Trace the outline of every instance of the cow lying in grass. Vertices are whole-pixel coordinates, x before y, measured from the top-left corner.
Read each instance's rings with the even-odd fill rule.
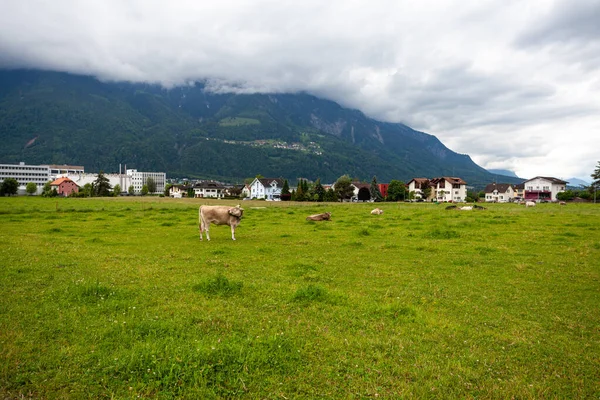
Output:
[[[383,214],[384,211],[379,208],[376,208],[371,211],[372,216],[373,215],[379,215]]]
[[[455,205],[449,205],[451,206],[447,206],[446,209],[447,210],[455,209],[464,211],[477,210],[484,210],[487,208],[480,206],[476,205],[470,206],[464,206],[458,207]]]
[[[311,215],[307,217],[306,218],[307,221],[317,221],[330,220],[331,215],[332,214],[329,212],[324,213]]]
[[[210,241],[209,232],[210,224],[221,225],[229,225],[231,228],[232,240],[235,240],[235,229],[240,223],[244,211],[238,204],[236,207],[224,206],[210,206],[204,205],[199,208],[199,220],[200,240],[203,240],[202,234],[206,231],[206,237],[208,241]]]

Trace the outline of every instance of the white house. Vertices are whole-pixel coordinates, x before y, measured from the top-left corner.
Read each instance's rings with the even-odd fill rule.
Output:
[[[281,195],[281,191],[284,183],[283,179],[277,178],[255,178],[250,185],[250,198],[273,200],[279,200]]]
[[[241,193],[242,197],[246,198],[250,198],[251,196],[251,189],[249,184],[245,184],[243,188]]]
[[[484,190],[485,194],[485,202],[494,202],[503,203],[511,201],[515,196],[515,190],[511,184],[497,183],[493,183],[487,185]]]
[[[430,186],[430,182],[428,178],[414,178],[407,184],[409,193],[413,192],[414,194],[414,198],[419,199],[423,197],[423,189],[425,189]]]
[[[464,202],[467,196],[466,182],[460,178],[454,177],[438,177],[430,180],[435,199],[439,202]]]
[[[528,180],[523,183],[524,187],[524,199],[531,201],[557,201],[557,194],[566,190],[566,186],[568,182],[552,177],[541,177],[539,176]]]
[[[187,196],[187,192],[189,187],[186,185],[178,184],[176,184],[169,187],[169,196],[173,198],[180,198],[185,197]]]
[[[221,183],[213,181],[202,181],[195,184],[194,187],[194,197],[199,197],[203,198],[207,197],[218,198],[223,198],[225,195],[225,187]]]

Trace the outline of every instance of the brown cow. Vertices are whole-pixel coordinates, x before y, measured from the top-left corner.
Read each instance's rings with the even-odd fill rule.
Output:
[[[384,211],[383,210],[379,208],[376,208],[371,211],[372,216],[373,215],[379,215],[383,214]]]
[[[331,214],[331,212],[326,212],[324,213],[311,215],[307,217],[306,218],[307,221],[317,221],[330,220]]]
[[[216,225],[229,225],[231,228],[232,240],[236,240],[234,235],[235,233],[235,229],[240,223],[244,211],[238,204],[236,207],[224,206],[210,206],[204,205],[199,208],[199,218],[200,240],[203,240],[202,233],[206,231],[206,237],[208,241],[210,241],[209,232],[210,224],[212,223]]]

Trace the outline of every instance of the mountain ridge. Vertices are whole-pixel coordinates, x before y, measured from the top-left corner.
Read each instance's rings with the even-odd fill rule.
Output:
[[[123,82],[103,83],[92,77],[34,70],[0,70],[0,138],[5,144],[0,152],[0,163],[16,162],[84,165],[90,171],[117,169],[119,164],[126,164],[131,168],[166,171],[169,176],[209,178],[235,182],[260,174],[264,176],[283,176],[292,181],[299,177],[332,182],[344,173],[367,182],[375,175],[381,183],[394,179],[407,181],[414,177],[458,176],[467,181],[470,186],[482,186],[493,181],[493,175],[473,162],[469,156],[453,152],[433,135],[417,131],[403,124],[377,121],[357,110],[347,109],[334,102],[305,93],[287,94],[243,94],[213,93],[206,91],[202,83],[168,89],[154,85]],[[248,145],[262,140],[263,146]],[[319,151],[302,151],[310,147]],[[278,147],[277,142],[287,143]]]

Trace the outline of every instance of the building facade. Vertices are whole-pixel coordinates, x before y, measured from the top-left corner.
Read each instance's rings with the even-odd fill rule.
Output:
[[[464,202],[467,196],[466,182],[460,178],[454,177],[440,177],[431,179],[430,181],[435,200],[439,202]]]
[[[47,165],[28,165],[21,161],[19,164],[0,164],[0,182],[8,178],[12,178],[16,179],[19,185],[18,194],[25,194],[26,185],[31,182],[35,183],[38,188],[36,194],[41,194],[43,187],[47,182],[52,180],[52,177],[50,173],[50,167]]]
[[[485,202],[492,202],[503,203],[513,201],[515,194],[515,190],[511,184],[495,183],[491,183],[493,184],[488,184],[484,190],[485,194]]]
[[[199,198],[208,198],[206,197],[215,198],[223,198],[225,195],[225,187],[221,183],[212,181],[202,181],[195,184],[194,187],[194,197]]]
[[[262,199],[271,200],[280,200],[281,195],[281,191],[284,183],[283,179],[277,178],[255,178],[250,185],[250,198]]]
[[[424,200],[428,200],[428,198],[424,198],[424,190],[430,186],[430,182],[428,178],[412,178],[407,185],[409,193],[414,193],[414,198],[419,199],[423,198]]]
[[[133,190],[135,194],[140,194],[142,191],[142,187],[147,184],[149,178],[155,182],[156,186],[156,191],[150,193],[153,194],[157,194],[164,193],[166,181],[166,173],[162,172],[145,172],[137,171],[137,169],[127,169],[126,172],[128,182],[127,182],[126,186],[121,186],[124,191],[128,190],[129,186],[133,186]]]
[[[558,201],[557,194],[566,190],[566,186],[568,182],[552,177],[541,177],[540,176],[527,180],[523,183],[524,187],[524,199],[530,201]]]
[[[61,177],[53,181],[50,185],[52,188],[56,190],[58,195],[63,197],[69,196],[74,193],[78,193],[79,188],[77,184],[69,178],[65,177]]]

